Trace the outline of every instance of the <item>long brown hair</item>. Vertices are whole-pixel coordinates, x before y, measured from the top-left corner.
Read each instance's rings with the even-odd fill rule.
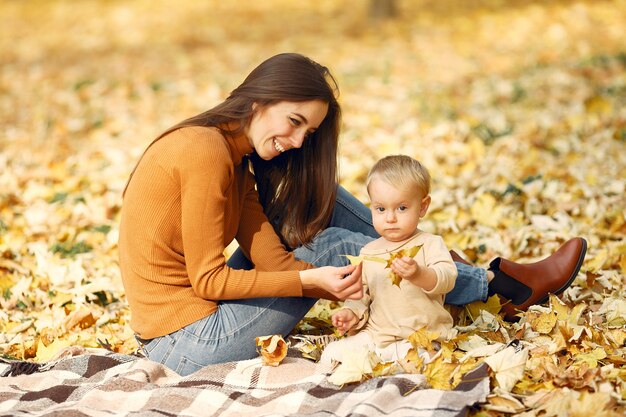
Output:
[[[225,101],[168,129],[153,142],[178,129],[191,126],[216,126],[227,136],[240,134],[249,124],[254,112],[253,103],[262,106],[271,105],[281,101],[298,101],[321,100],[328,103],[328,112],[318,129],[305,140],[301,148],[288,151],[268,161],[263,160],[254,152],[250,157],[262,206],[267,216],[284,243],[291,248],[310,243],[314,236],[328,225],[333,211],[338,180],[337,169],[338,139],[341,120],[341,110],[337,100],[338,90],[337,83],[327,68],[302,55],[294,53],[282,53],[269,58],[256,67],[236,89],[232,91]]]

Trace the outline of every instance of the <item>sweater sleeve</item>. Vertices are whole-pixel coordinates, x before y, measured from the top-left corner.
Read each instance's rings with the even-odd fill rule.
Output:
[[[440,236],[433,235],[431,239],[427,239],[421,252],[425,258],[425,265],[434,270],[437,276],[437,282],[434,288],[429,291],[423,291],[427,294],[446,294],[451,291],[454,287],[458,272],[449,252],[443,240]]]
[[[181,160],[177,163],[181,192],[182,237],[185,261],[189,279],[195,293],[202,298],[212,300],[220,300],[278,296],[302,296],[302,290],[298,272],[293,267],[291,271],[281,271],[277,268],[272,272],[262,272],[258,270],[235,270],[228,267],[224,256],[226,211],[229,207],[228,192],[233,185],[234,177],[233,165],[229,149],[223,141],[198,140],[188,143],[180,153]],[[251,228],[260,228],[259,218],[251,219]]]

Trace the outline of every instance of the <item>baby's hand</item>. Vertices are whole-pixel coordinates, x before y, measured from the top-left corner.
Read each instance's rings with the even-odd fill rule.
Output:
[[[332,323],[338,330],[342,334],[344,334],[354,327],[358,322],[359,320],[355,313],[351,310],[346,308],[341,309],[332,316]]]
[[[406,256],[404,257],[395,259],[392,263],[391,268],[393,272],[403,279],[411,281],[419,276],[420,272],[420,267],[414,259]]]

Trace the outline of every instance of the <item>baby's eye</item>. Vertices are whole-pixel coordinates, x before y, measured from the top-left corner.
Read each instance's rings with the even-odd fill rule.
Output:
[[[384,212],[385,211],[384,207],[376,207],[375,210],[380,213]]]
[[[398,209],[398,211],[402,212],[407,210],[409,208],[405,206],[399,206]]]

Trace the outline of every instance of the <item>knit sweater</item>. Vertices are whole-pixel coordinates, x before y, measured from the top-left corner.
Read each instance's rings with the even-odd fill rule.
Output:
[[[360,300],[347,300],[343,306],[352,310],[361,319],[356,327],[370,334],[378,347],[383,347],[397,340],[405,339],[414,332],[422,328],[438,333],[440,340],[445,340],[453,324],[453,319],[443,306],[445,294],[453,289],[458,271],[441,237],[418,230],[416,235],[403,242],[389,242],[381,238],[365,246],[361,251],[361,255],[381,257],[381,253],[393,251],[400,247],[408,248],[418,245],[424,245],[414,258],[420,266],[433,269],[437,277],[435,287],[428,291],[406,280],[401,280],[399,286],[393,285],[388,276],[390,271],[383,263],[364,260],[362,275],[365,296]]]
[[[142,338],[149,339],[169,334],[215,312],[220,300],[303,295],[298,271],[309,268],[308,264],[297,260],[284,247],[264,214],[245,155],[254,150],[244,134],[233,138],[222,135],[218,129],[210,127],[186,127],[174,131],[149,146],[139,163],[128,185],[122,206],[119,243],[121,274],[131,312],[131,328]],[[233,270],[226,265],[224,249],[234,238],[255,266],[255,270]]]

